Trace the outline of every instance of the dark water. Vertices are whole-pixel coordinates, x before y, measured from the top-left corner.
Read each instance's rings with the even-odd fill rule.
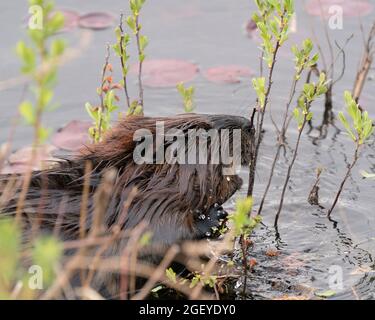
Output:
[[[374,144],[365,147],[333,215],[337,223],[328,221],[323,210],[307,204],[307,197],[315,179],[316,167],[325,167],[320,183],[322,205],[329,206],[352,156],[353,146],[345,134],[330,126],[326,139],[316,141],[305,133],[292,176],[279,226],[281,241],[276,241],[272,226],[287,166],[286,158],[281,157],[277,167],[274,180],[263,212],[265,225],[255,232],[253,249],[250,253],[258,262],[248,282],[247,294],[254,298],[272,298],[288,295],[305,294],[310,288],[322,291],[329,290],[330,272],[342,272],[343,287],[335,290],[337,294],[332,298],[353,299],[375,299],[375,267],[373,257],[375,253],[375,208],[374,204],[375,182],[361,179],[359,169],[375,172],[375,157]],[[259,57],[258,43],[245,36],[244,26],[254,8],[252,1],[240,0],[235,1],[217,0],[197,1],[149,0],[144,9],[142,17],[144,32],[151,38],[146,56],[156,59],[173,58],[196,62],[202,70],[211,67],[229,64],[238,64],[251,67],[256,75],[258,71]],[[79,57],[69,62],[61,69],[55,97],[62,107],[45,115],[45,123],[55,129],[74,119],[88,119],[83,108],[86,101],[96,102],[95,90],[99,82],[101,69],[104,59],[106,43],[114,41],[112,29],[93,33],[90,45]],[[254,92],[250,87],[250,80],[233,85],[221,85],[209,83],[200,73],[192,83],[196,88],[197,112],[248,115],[255,100]],[[24,36],[22,21],[27,13],[26,1],[17,0],[0,4],[1,27],[0,34],[0,81],[18,76],[19,63],[15,57],[13,48],[18,40]],[[344,30],[330,30],[330,37],[341,46],[352,33],[353,38],[346,48],[346,68],[344,78],[335,86],[333,100],[335,113],[343,109],[343,91],[352,88],[356,69],[362,50],[362,41],[358,18],[344,18]],[[280,121],[292,78],[293,64],[288,48],[282,48],[275,72],[274,85],[271,97],[271,109],[276,121]],[[165,115],[179,113],[183,111],[176,89],[146,89],[145,93],[145,110],[148,115]],[[274,129],[267,114],[265,126],[266,131],[260,155],[255,191],[255,203],[262,196],[275,150],[275,136]],[[329,55],[320,18],[309,17],[304,11],[304,1],[297,1],[297,32],[290,37],[290,43],[301,43],[304,38],[312,35],[313,28],[328,60]],[[22,86],[15,86],[0,92],[0,141],[4,142],[8,136],[11,120],[16,113],[17,105],[22,95]],[[125,9],[124,1],[63,0],[57,2],[59,7],[75,9],[80,12],[109,11],[118,14]],[[374,118],[375,88],[374,81],[367,81],[361,102]],[[31,132],[30,128],[20,127],[16,131],[13,147],[17,148],[31,143]],[[72,47],[78,46],[81,41],[81,29],[64,35]],[[323,115],[323,100],[314,104],[314,125],[319,125]],[[361,18],[366,31],[375,18],[373,14]],[[289,131],[289,141],[292,146],[297,135],[294,122]],[[281,253],[276,257],[268,257],[265,252],[276,247]],[[136,94],[136,80],[131,78],[131,92]],[[342,64],[340,58],[336,67],[338,75]],[[246,195],[246,183],[239,195]],[[247,174],[245,169],[242,174],[246,182]],[[228,202],[228,208],[233,207],[233,202]],[[310,134],[315,137],[318,132],[314,131]]]

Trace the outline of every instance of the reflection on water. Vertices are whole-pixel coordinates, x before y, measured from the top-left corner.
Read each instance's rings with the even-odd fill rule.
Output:
[[[257,230],[254,237],[254,246],[249,254],[258,259],[247,285],[247,296],[257,299],[303,294],[308,296],[312,289],[328,290],[332,267],[338,266],[342,269],[343,287],[333,298],[355,298],[366,299],[375,298],[375,270],[373,258],[375,247],[374,181],[362,180],[358,172],[361,168],[373,173],[375,169],[374,144],[365,148],[343,194],[339,205],[333,215],[335,222],[326,219],[324,210],[308,205],[307,198],[315,179],[315,172],[318,167],[324,167],[320,185],[320,201],[323,206],[329,206],[352,155],[352,146],[346,135],[332,126],[321,130],[312,130],[309,137],[305,134],[292,177],[279,227],[280,239],[276,241],[272,225],[291,150],[280,158],[266,204],[263,211],[265,225]],[[245,36],[245,26],[253,7],[248,0],[239,0],[234,3],[226,0],[188,1],[159,0],[149,1],[145,7],[143,18],[143,29],[150,39],[147,56],[156,59],[180,59],[197,63],[201,70],[231,64],[249,66],[256,74],[259,64],[258,42]],[[94,38],[88,49],[61,70],[56,98],[62,104],[59,109],[46,115],[45,122],[55,129],[74,119],[88,119],[83,108],[86,101],[95,102],[95,90],[98,84],[107,41],[114,41],[112,30],[94,33]],[[249,114],[255,98],[250,86],[250,80],[230,85],[221,85],[209,82],[200,74],[195,78],[197,111],[203,113],[224,113],[242,115]],[[8,28],[1,30],[0,77],[3,80],[17,75],[19,66],[12,49],[24,32],[21,23],[27,9],[19,1],[0,4],[2,24]],[[352,88],[362,44],[358,18],[346,18],[343,30],[331,31],[331,37],[342,45],[353,32],[354,36],[346,48],[346,71],[342,80],[335,86],[333,98],[334,113],[343,108],[342,91]],[[282,48],[275,73],[274,86],[271,97],[271,110],[276,121],[280,120],[289,90],[293,68],[289,48]],[[145,89],[145,110],[148,115],[165,115],[183,112],[180,99],[175,89]],[[255,203],[262,196],[275,150],[275,138],[274,129],[267,115],[266,130],[256,177]],[[303,9],[303,1],[297,1],[297,32],[290,37],[291,43],[298,42],[311,35],[313,28],[324,51],[328,53],[321,20],[307,16]],[[1,137],[7,137],[10,120],[16,113],[16,105],[21,95],[21,87],[15,87],[1,92],[0,107],[1,111],[0,126]],[[57,3],[62,7],[85,12],[100,10],[118,12],[123,11],[124,1],[117,0],[101,1],[84,1],[62,0]],[[374,80],[366,84],[361,104],[375,117]],[[30,143],[30,128],[18,128],[14,140],[14,148]],[[322,123],[324,100],[313,105],[314,117],[313,125],[317,127]],[[65,34],[71,46],[78,46],[80,30]],[[290,128],[289,142],[292,146],[297,134],[293,123]],[[276,248],[280,250],[279,256],[270,257],[265,254],[269,248]],[[366,29],[374,18],[374,14],[361,18]],[[136,93],[136,80],[134,76],[130,84],[130,92]],[[248,190],[245,184],[241,196]],[[339,59],[336,70],[341,68]],[[243,175],[246,182],[247,175],[244,170]],[[320,132],[324,139],[319,139]]]

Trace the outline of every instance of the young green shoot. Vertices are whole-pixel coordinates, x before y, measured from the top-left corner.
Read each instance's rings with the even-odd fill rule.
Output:
[[[327,216],[330,217],[337,203],[342,192],[346,182],[350,175],[353,168],[356,164],[359,158],[360,149],[370,137],[374,131],[373,121],[368,115],[367,111],[362,112],[358,104],[354,99],[349,91],[344,92],[344,98],[350,120],[350,122],[343,112],[339,112],[339,118],[349,136],[355,145],[355,149],[353,158],[341,183],[338,191],[335,197],[332,205],[328,211]]]
[[[29,29],[28,32],[29,39],[28,43],[21,41],[16,45],[16,52],[22,63],[21,72],[31,79],[31,91],[33,94],[33,98],[22,101],[19,107],[19,112],[24,121],[34,128],[32,152],[29,163],[29,169],[26,174],[23,183],[22,190],[17,203],[16,221],[19,222],[22,208],[31,179],[32,165],[36,157],[37,148],[49,137],[50,130],[42,125],[42,117],[45,112],[55,109],[56,105],[52,104],[54,94],[53,90],[56,84],[58,63],[64,53],[65,47],[65,43],[62,39],[56,38],[52,39],[50,38],[63,28],[64,24],[64,17],[62,13],[54,11],[54,5],[53,1],[41,0],[29,0],[30,6],[37,5],[41,8],[43,25],[41,29]]]
[[[131,105],[127,82],[127,77],[129,70],[129,62],[130,56],[128,52],[128,49],[130,41],[130,35],[124,32],[123,23],[124,18],[122,13],[120,16],[120,21],[119,26],[115,30],[116,37],[117,41],[113,46],[113,50],[115,51],[116,55],[120,57],[122,75],[122,79],[120,83],[124,89],[125,96],[126,100],[127,108],[129,110]]]
[[[292,170],[297,156],[302,134],[303,131],[307,122],[313,118],[313,114],[310,110],[312,104],[317,98],[326,93],[327,87],[326,75],[322,72],[319,77],[319,81],[315,84],[316,83],[308,83],[304,84],[302,94],[298,100],[298,104],[293,113],[294,118],[297,122],[298,134],[291,162],[288,167],[286,178],[284,183],[282,191],[279,206],[275,218],[274,225],[277,230],[279,217],[282,210],[286,192],[289,182],[291,175]]]
[[[294,0],[254,0],[258,8],[258,12],[253,15],[252,19],[256,23],[262,42],[262,58],[265,62],[268,68],[268,75],[267,79],[263,77],[253,79],[253,85],[257,95],[257,107],[258,111],[254,149],[249,172],[249,182],[247,195],[252,197],[255,178],[255,172],[261,140],[261,136],[268,99],[271,91],[274,67],[276,62],[277,55],[280,48],[288,38],[289,27],[294,11]]]
[[[107,46],[107,53],[102,71],[101,86],[97,89],[97,93],[100,99],[100,104],[98,107],[92,106],[88,101],[85,106],[87,112],[92,119],[94,125],[89,129],[89,133],[94,143],[100,142],[102,139],[104,134],[111,126],[111,117],[114,112],[120,108],[115,104],[119,99],[115,92],[117,88],[118,89],[122,88],[122,85],[113,82],[112,70],[112,66],[109,62],[110,54],[109,46]]]
[[[194,97],[195,90],[193,86],[187,87],[186,88],[182,82],[177,85],[177,89],[181,96],[183,100],[184,110],[186,113],[193,112],[195,108]]]
[[[148,44],[148,40],[147,36],[141,34],[142,26],[139,21],[140,12],[143,7],[145,0],[129,0],[130,2],[131,15],[126,20],[128,26],[135,36],[138,54],[138,79],[139,95],[137,103],[133,102],[131,105],[131,110],[138,113],[141,107],[143,113],[144,103],[144,99],[142,79],[142,71],[143,63],[145,59],[145,49]]]
[[[292,84],[291,89],[284,114],[283,121],[281,129],[277,128],[278,134],[278,144],[276,152],[273,161],[268,181],[258,210],[258,214],[261,214],[269,189],[271,185],[274,173],[275,167],[280,155],[281,149],[284,145],[285,137],[287,129],[287,120],[289,117],[289,112],[290,106],[295,96],[296,90],[297,85],[302,75],[303,71],[316,65],[318,58],[318,54],[311,56],[313,48],[313,43],[309,38],[302,42],[301,50],[296,45],[292,47],[292,51],[294,55],[295,67],[295,72],[293,76]],[[256,89],[259,99],[265,99],[260,94]]]
[[[50,38],[56,34],[64,25],[64,17],[62,13],[54,11],[54,2],[43,0],[29,0],[30,6],[37,5],[42,8],[43,20],[43,27],[40,29],[28,29],[29,43],[20,40],[16,47],[16,52],[22,63],[21,72],[31,78],[31,90],[34,96],[33,99],[25,100],[20,104],[19,109],[20,114],[26,123],[30,125],[34,128],[34,137],[33,144],[34,148],[43,143],[49,135],[50,130],[42,125],[42,116],[44,112],[53,110],[56,106],[51,103],[54,95],[53,88],[55,87],[57,76],[57,65],[59,58],[63,55],[65,48],[65,43],[61,38],[56,38],[50,41]]]

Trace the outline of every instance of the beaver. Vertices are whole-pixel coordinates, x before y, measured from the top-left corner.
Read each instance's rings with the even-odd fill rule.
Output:
[[[106,172],[112,171],[111,179],[107,184],[106,204],[102,205],[104,226],[109,229],[114,225],[120,223],[120,229],[130,230],[143,222],[147,224],[146,230],[151,231],[152,243],[167,247],[185,240],[193,240],[217,237],[215,229],[221,226],[227,215],[222,206],[242,185],[242,179],[236,174],[227,175],[223,170],[227,165],[221,161],[213,162],[213,151],[208,151],[207,163],[155,162],[157,149],[153,143],[151,147],[152,161],[139,163],[134,151],[145,143],[146,135],[141,139],[134,139],[140,129],[157,140],[157,123],[163,123],[165,133],[177,129],[183,136],[184,145],[190,132],[207,132],[212,129],[222,133],[225,128],[229,133],[229,139],[219,138],[218,150],[229,149],[235,142],[234,130],[240,130],[241,165],[249,164],[251,157],[253,129],[249,120],[243,117],[227,115],[184,114],[175,116],[161,117],[129,116],[119,121],[105,136],[103,141],[83,147],[78,154],[63,158],[50,169],[33,172],[27,193],[22,208],[22,215],[25,221],[30,223],[38,217],[42,230],[52,230],[56,221],[60,218],[60,233],[63,240],[79,239],[81,207],[84,185],[88,183],[87,214],[84,232],[89,233],[94,219],[95,207],[95,196]],[[15,214],[21,189],[2,209],[2,214]],[[174,140],[165,140],[162,145],[162,155],[166,156],[173,144]],[[212,146],[214,139],[206,135],[208,147]],[[10,180],[10,175],[1,175],[0,180]],[[118,254],[125,244],[116,244]],[[87,163],[91,163],[91,172],[86,172]],[[177,152],[179,148],[174,148],[172,155]],[[123,214],[125,202],[127,213]],[[17,179],[24,178],[20,174]],[[146,154],[150,150],[143,150]]]

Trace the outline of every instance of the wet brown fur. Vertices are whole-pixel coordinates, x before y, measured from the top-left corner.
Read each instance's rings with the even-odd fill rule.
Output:
[[[238,116],[186,114],[177,116],[156,118],[146,117],[129,117],[121,121],[108,133],[103,142],[84,147],[78,156],[61,161],[51,169],[33,173],[32,179],[22,211],[26,221],[33,221],[38,213],[41,218],[41,229],[52,229],[57,221],[61,203],[65,202],[61,223],[61,232],[63,239],[77,239],[79,231],[79,220],[85,176],[85,167],[87,162],[91,162],[93,168],[89,178],[90,184],[88,202],[86,232],[90,232],[95,208],[95,195],[104,173],[111,169],[115,169],[115,174],[111,181],[112,186],[108,198],[108,203],[104,205],[104,222],[108,228],[118,223],[125,203],[133,189],[137,188],[137,193],[132,201],[124,220],[120,227],[124,229],[132,229],[144,220],[153,234],[153,242],[166,246],[186,240],[193,240],[201,237],[195,226],[197,209],[204,213],[216,203],[223,204],[242,186],[242,179],[236,175],[227,177],[222,174],[222,164],[145,164],[139,165],[133,162],[133,153],[136,143],[133,139],[134,132],[141,128],[148,129],[155,134],[155,121],[164,121],[165,129],[178,128],[185,132],[189,129],[242,129],[242,146],[243,162],[248,163],[250,156],[251,128],[248,120]],[[3,213],[14,214],[16,209],[19,191],[16,195],[3,209]],[[118,255],[123,245],[117,244],[114,248]],[[0,179],[6,181],[10,177],[2,175]],[[41,201],[42,186],[45,190]]]

